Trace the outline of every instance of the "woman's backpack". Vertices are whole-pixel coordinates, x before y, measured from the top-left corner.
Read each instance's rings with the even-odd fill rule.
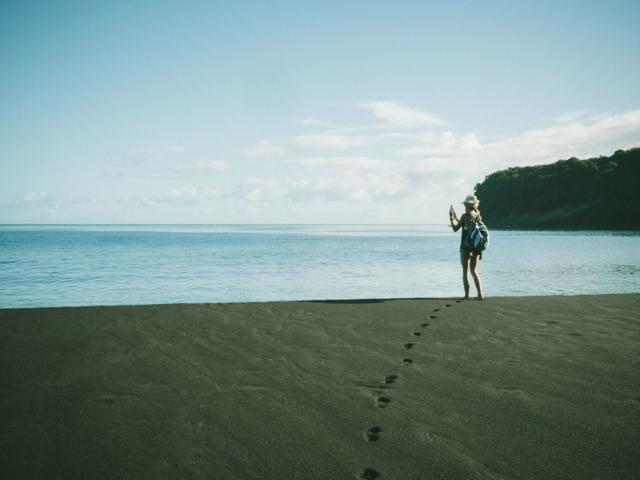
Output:
[[[472,220],[469,225],[469,231],[467,239],[468,248],[475,252],[482,252],[489,246],[489,232],[485,224],[480,220]]]

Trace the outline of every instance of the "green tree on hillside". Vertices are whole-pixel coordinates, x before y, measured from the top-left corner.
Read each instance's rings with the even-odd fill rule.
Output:
[[[640,222],[636,221],[632,212],[640,200],[640,147],[628,150],[619,150],[609,157],[601,157],[582,160],[572,158],[547,165],[511,168],[488,175],[482,183],[476,185],[475,192],[482,202],[483,217],[491,227],[536,228],[566,228],[640,230]]]

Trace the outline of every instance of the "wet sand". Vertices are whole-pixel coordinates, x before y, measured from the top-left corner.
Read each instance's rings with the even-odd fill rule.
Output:
[[[484,302],[431,299],[164,305],[0,310],[0,470],[3,478],[27,479],[332,479],[369,478],[392,479],[628,479],[640,477],[640,294],[599,296],[492,298]]]

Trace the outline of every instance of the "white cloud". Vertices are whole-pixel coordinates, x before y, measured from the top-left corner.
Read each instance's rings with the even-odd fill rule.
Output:
[[[411,122],[409,116],[391,121],[383,127],[369,126],[299,135],[280,142],[264,140],[244,151],[248,156],[299,154],[273,166],[269,176],[248,178],[232,186],[221,186],[222,190],[215,190],[186,187],[171,190],[145,199],[149,204],[196,205],[202,204],[215,205],[217,199],[223,198],[255,212],[266,212],[270,207],[284,212],[289,208],[306,208],[313,203],[317,209],[331,213],[331,207],[325,207],[322,202],[348,202],[361,203],[360,208],[369,211],[371,202],[397,212],[404,219],[426,215],[425,222],[445,216],[449,204],[465,197],[485,175],[506,167],[548,163],[573,156],[584,158],[610,153],[619,148],[628,148],[640,145],[640,109],[620,113],[588,114],[581,111],[562,114],[546,126],[530,129],[516,135],[495,139],[484,138],[474,130],[457,131],[451,127],[404,131],[396,127],[419,124],[418,120]],[[194,171],[218,171],[228,166],[223,162],[194,162],[189,167]],[[328,129],[329,123],[308,119],[306,123]],[[366,136],[357,134],[358,130],[368,130]],[[290,170],[274,170],[288,166]]]
[[[393,162],[384,161],[362,156],[346,156],[344,157],[312,157],[290,160],[289,164],[313,168],[325,168],[341,170],[375,170],[385,168],[392,168]]]
[[[351,174],[347,175],[333,176],[324,175],[319,177],[298,177],[289,180],[287,184],[287,197],[293,201],[311,201],[315,200],[338,201],[368,201],[395,200],[406,197],[410,192],[410,186],[406,176],[389,172],[385,173],[378,173],[370,172],[362,175]]]
[[[401,154],[412,156],[448,158],[450,163],[446,169],[473,170],[481,176],[506,167],[543,164],[574,156],[583,158],[611,153],[618,148],[629,148],[640,145],[640,109],[617,114],[605,114],[571,123],[554,124],[547,127],[528,130],[518,135],[498,140],[482,143],[474,133],[468,133],[459,138],[451,132],[440,134],[429,132],[423,136],[420,143],[400,150]],[[438,161],[444,169],[445,165],[442,159]]]
[[[356,147],[363,147],[367,146],[371,143],[366,137],[357,135],[347,135],[335,133],[322,133],[318,134],[307,134],[298,136],[293,139],[292,143],[295,147],[305,149],[305,148],[314,149],[348,149]]]
[[[502,168],[507,166],[530,165],[553,162],[557,160],[574,156],[585,157],[603,154],[611,154],[617,148],[629,148],[640,145],[640,109],[617,114],[606,114],[574,123],[554,125],[548,127],[530,130],[516,136],[499,141],[486,143],[481,149],[484,157],[496,159],[492,164],[496,167]]]
[[[342,128],[333,123],[321,120],[314,118],[305,118],[300,121],[301,124],[308,126],[316,126],[320,127],[333,129],[340,128]]]
[[[454,132],[448,131],[441,132],[427,131],[419,139],[421,144],[405,148],[399,152],[405,155],[448,157],[458,155],[462,153],[467,154],[477,152],[482,146],[474,133],[468,133],[459,138]]]
[[[279,191],[281,180],[276,178],[248,178],[236,191],[236,195],[240,194],[241,198],[252,204],[260,204],[267,205],[270,201],[278,199],[281,195]]]
[[[463,151],[472,152],[479,150],[482,146],[477,137],[475,133],[467,133],[461,137],[458,143],[463,150]]]
[[[48,193],[43,191],[39,192],[30,191],[30,192],[25,193],[21,199],[20,203],[24,205],[31,205],[40,204],[49,201],[50,197]]]
[[[281,143],[267,140],[261,140],[254,145],[249,147],[246,147],[243,151],[244,155],[251,157],[276,156],[284,154],[286,151],[286,149]]]
[[[409,170],[409,174],[414,174],[425,175],[443,173],[453,173],[460,167],[459,163],[451,160],[451,158],[443,157],[434,157],[436,156],[425,159],[421,159],[411,163]]]
[[[29,211],[47,215],[60,213],[65,205],[65,202],[45,191],[28,191],[22,195],[14,198],[13,200],[3,205],[0,205],[0,208],[11,209],[16,209],[24,211]]]
[[[555,123],[569,123],[577,121],[584,118],[589,112],[586,108],[581,110],[566,112],[555,117],[554,120]]]
[[[137,157],[172,157],[179,156],[187,154],[190,151],[187,147],[179,145],[173,145],[175,146],[163,147],[143,148],[139,148],[131,150],[131,154]]]
[[[158,203],[168,204],[178,206],[183,206],[203,204],[209,203],[213,200],[225,196],[225,192],[214,189],[204,189],[196,187],[181,187],[171,189],[157,195],[142,198],[143,203],[150,205],[154,205]]]
[[[404,141],[402,140],[418,141],[422,138],[423,134],[412,132],[414,133],[400,132],[390,132],[382,134],[382,138],[387,139],[397,140]]]
[[[411,128],[425,126],[440,126],[446,123],[443,119],[433,114],[419,110],[419,109],[407,106],[395,101],[373,101],[371,102],[365,102],[358,104],[362,108],[372,110],[374,115],[395,126]]]
[[[312,117],[306,118],[300,121],[303,125],[323,127],[326,131],[318,133],[301,134],[286,142],[279,142],[267,140],[262,140],[255,145],[244,149],[243,154],[253,157],[281,155],[291,148],[300,150],[311,149],[343,150],[368,147],[375,143],[389,139],[405,140],[409,138],[406,133],[392,132],[383,132],[391,126],[404,128],[431,125],[445,125],[444,121],[435,115],[395,102],[367,102],[361,103],[359,107],[372,110],[375,116],[384,120],[386,123],[346,127]],[[373,135],[369,134],[363,135],[357,132],[370,132],[382,129],[382,134]]]
[[[392,161],[376,159],[365,155],[304,157],[290,160],[289,164],[308,168],[312,174],[285,179],[281,183],[278,193],[295,202],[324,201],[404,201],[410,199],[420,202],[444,203],[470,193],[474,184],[483,180],[484,176],[497,170],[513,166],[549,163],[573,156],[584,158],[601,154],[611,154],[616,148],[628,148],[640,145],[640,110],[615,114],[603,114],[591,117],[575,115],[570,123],[554,123],[546,127],[527,130],[521,134],[496,140],[483,141],[474,131],[460,133],[449,130],[428,130],[419,134],[404,134],[396,132],[383,132],[376,138],[368,136],[368,143],[400,144],[399,153],[409,157],[414,156],[423,157],[415,160]]]
[[[218,172],[226,170],[230,167],[226,162],[220,161],[197,161],[185,167],[188,170],[197,173],[205,173]]]

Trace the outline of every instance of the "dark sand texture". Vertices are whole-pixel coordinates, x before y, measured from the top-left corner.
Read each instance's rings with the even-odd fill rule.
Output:
[[[563,297],[492,298],[485,302],[438,299],[174,305],[0,310],[0,476],[9,479],[422,479],[640,479],[640,294]]]

